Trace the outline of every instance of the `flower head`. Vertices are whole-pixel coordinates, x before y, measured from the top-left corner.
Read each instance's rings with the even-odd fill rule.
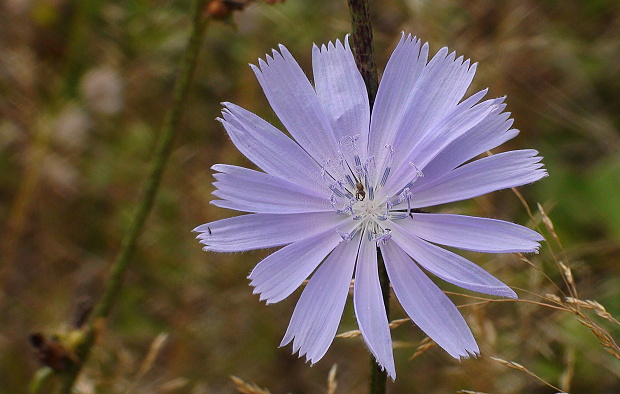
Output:
[[[271,106],[292,138],[251,112],[227,102],[220,120],[237,148],[263,171],[222,164],[215,165],[215,206],[251,213],[205,224],[195,229],[206,251],[229,252],[284,246],[261,261],[249,275],[255,293],[268,303],[280,302],[311,276],[300,297],[281,345],[293,342],[293,349],[313,364],[322,358],[335,337],[353,277],[353,304],[361,334],[374,357],[393,379],[395,375],[391,338],[378,276],[378,255],[380,251],[396,297],[414,323],[453,357],[460,358],[480,353],[469,327],[455,306],[421,269],[467,290],[516,299],[514,291],[474,263],[437,245],[489,253],[536,252],[543,237],[530,229],[504,221],[459,215],[426,213],[423,208],[479,196],[489,192],[531,183],[547,175],[535,150],[511,151],[470,161],[517,135],[502,98],[481,101],[487,90],[463,99],[477,66],[443,48],[428,62],[429,45],[404,34],[386,66],[371,113],[367,93],[347,41],[312,48],[314,87],[284,45],[252,67]]]

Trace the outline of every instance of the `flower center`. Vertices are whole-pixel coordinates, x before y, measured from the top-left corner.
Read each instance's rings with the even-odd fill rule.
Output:
[[[351,240],[357,231],[363,231],[369,239],[379,244],[387,242],[390,238],[390,229],[385,226],[392,220],[398,220],[408,218],[413,218],[411,203],[412,195],[410,188],[418,177],[423,176],[419,170],[412,164],[417,173],[410,182],[396,195],[388,196],[384,194],[383,189],[390,175],[394,151],[391,145],[385,145],[387,152],[378,169],[373,156],[362,159],[363,155],[357,150],[356,143],[359,136],[352,137],[348,136],[342,138],[339,142],[339,158],[327,161],[323,164],[321,174],[330,192],[329,200],[334,209],[338,214],[350,216],[360,224],[352,233],[342,233],[338,231],[345,242]]]
[[[358,216],[362,221],[374,220],[373,221],[377,220],[386,213],[385,204],[379,204],[374,200],[367,199],[369,200],[357,201],[353,204],[352,208],[354,216]]]

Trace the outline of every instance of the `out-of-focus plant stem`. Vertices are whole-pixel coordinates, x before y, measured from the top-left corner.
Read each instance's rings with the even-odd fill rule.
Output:
[[[162,128],[162,132],[154,155],[154,159],[143,192],[142,197],[136,209],[135,214],[110,273],[102,298],[96,306],[89,320],[83,340],[74,351],[79,361],[75,364],[64,374],[59,393],[71,393],[74,382],[87,359],[97,334],[96,329],[109,314],[117,299],[122,285],[125,272],[133,254],[137,240],[140,234],[145,221],[152,207],[166,163],[172,149],[172,144],[185,107],[186,100],[192,80],[208,19],[202,14],[206,0],[194,0],[192,14],[192,30],[181,63],[173,94],[173,103],[166,117]]]
[[[368,92],[370,108],[372,109],[377,92],[378,86],[378,77],[373,48],[373,37],[369,14],[368,0],[347,0],[351,14],[352,24],[352,29],[353,51],[356,64],[364,80]],[[386,391],[387,374],[378,364],[375,359],[371,355],[371,364],[369,390],[370,394],[384,394]],[[378,260],[379,266],[378,273],[387,315],[389,320],[389,309],[390,287],[389,279],[386,271],[382,257],[379,253]]]

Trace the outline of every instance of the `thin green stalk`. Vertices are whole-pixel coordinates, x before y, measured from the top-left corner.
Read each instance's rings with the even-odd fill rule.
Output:
[[[61,384],[60,393],[70,393],[74,383],[82,367],[86,361],[96,337],[96,327],[102,319],[107,318],[118,297],[122,284],[125,272],[135,249],[136,243],[148,214],[152,207],[167,160],[171,153],[173,140],[184,110],[187,96],[192,80],[208,19],[204,17],[202,13],[206,0],[194,0],[192,12],[192,31],[182,60],[178,77],[175,84],[173,95],[173,103],[165,119],[162,129],[162,133],[154,154],[154,160],[142,194],[142,198],[136,210],[135,215],[124,239],[119,253],[112,267],[102,298],[96,306],[87,326],[87,330],[83,342],[74,350],[79,361],[65,373]]]
[[[351,13],[353,49],[354,57],[358,68],[363,78],[368,92],[370,107],[372,111],[378,87],[378,77],[376,65],[374,58],[372,28],[370,22],[368,0],[348,0],[349,9]],[[371,356],[370,376],[369,389],[370,394],[384,394],[386,391],[387,373],[379,366],[375,359]],[[379,252],[378,261],[379,266],[378,271],[380,283],[387,316],[389,321],[389,310],[390,284],[382,257]]]

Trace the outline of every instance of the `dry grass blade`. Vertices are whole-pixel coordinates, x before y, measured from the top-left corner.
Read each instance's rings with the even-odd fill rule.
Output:
[[[157,390],[157,393],[175,393],[184,388],[189,384],[188,380],[184,378],[177,378],[173,380],[159,386]]]
[[[543,223],[548,231],[552,236],[560,250],[562,258],[568,262],[568,258],[559,237],[555,231],[553,223],[540,203],[536,203],[542,218]],[[576,286],[570,268],[565,264],[557,259],[556,255],[552,251],[551,255],[560,269],[565,283],[569,291],[571,297],[578,297]],[[549,247],[551,249],[550,244]]]
[[[565,356],[565,363],[566,367],[562,373],[560,377],[560,387],[565,391],[570,391],[570,386],[572,381],[574,377],[575,370],[576,356],[576,352],[574,348],[569,348]]]
[[[577,317],[577,321],[592,331],[606,351],[619,360],[620,360],[620,347],[609,333],[598,325],[588,316],[581,312],[579,308],[594,310],[597,315],[619,326],[620,322],[616,319],[606,310],[604,306],[596,301],[590,300],[581,300],[574,297],[565,297],[564,301],[570,307],[572,311]]]
[[[427,336],[426,338],[422,340],[416,349],[414,353],[408,360],[410,361],[418,357],[427,351],[437,346],[437,344],[429,338]]]
[[[353,330],[345,332],[344,332],[340,334],[336,335],[336,338],[353,338],[357,337],[361,335],[361,332],[358,330]]]
[[[152,367],[157,357],[161,351],[168,338],[168,333],[161,333],[154,339],[145,358],[140,367],[134,379],[132,384],[126,392],[134,392],[134,388],[138,383],[146,374]]]
[[[550,301],[558,304],[562,304],[562,299],[558,296],[554,294],[549,293],[544,295],[544,298]]]
[[[603,329],[586,316],[580,313],[577,321],[586,327],[590,329],[597,338],[606,351],[619,360],[620,360],[620,348],[615,341],[608,332]]]
[[[567,266],[561,261],[559,261],[559,264],[569,284],[574,288],[575,286],[575,284],[571,269]]]
[[[520,260],[524,262],[541,274],[552,286],[556,288],[558,292],[563,293],[561,289],[558,286],[542,269],[538,267],[532,262],[524,255],[521,253],[516,253],[516,254]]]
[[[336,393],[337,385],[336,377],[337,369],[337,364],[334,364],[330,370],[328,375],[327,388],[327,394],[334,394]]]
[[[235,384],[236,388],[239,393],[248,394],[271,394],[269,390],[265,389],[261,389],[258,385],[254,384],[249,384],[245,382],[241,379],[235,376],[230,375],[230,378],[233,382]]]
[[[353,338],[357,337],[361,335],[361,332],[358,330],[353,330],[345,332],[336,335],[336,338]],[[390,329],[394,329],[398,327],[407,322],[409,322],[412,320],[409,318],[406,318],[402,319],[398,319],[394,320],[391,322],[389,324]]]
[[[520,364],[515,362],[509,361],[494,357],[489,358],[501,364],[510,368],[518,370],[526,373],[531,376],[535,378],[549,387],[553,389],[558,393],[563,393],[563,391],[549,383],[543,379]]]
[[[602,304],[594,300],[582,300],[571,297],[566,297],[565,300],[566,303],[571,304],[578,305],[587,309],[590,309],[595,311],[597,315],[617,325],[620,325],[620,322],[611,315]]]
[[[409,322],[412,320],[409,318],[403,318],[405,319],[401,319],[393,320],[389,325],[390,329],[394,329],[407,322]]]
[[[456,394],[487,394],[489,393],[475,391],[467,390],[460,390],[456,392],[458,393]]]
[[[510,188],[517,197],[518,198],[525,209],[527,211],[528,215],[533,222],[535,222],[535,219],[529,205],[523,196],[517,189],[513,187],[514,188]]]
[[[168,333],[161,333],[154,339],[150,347],[146,357],[142,364],[138,373],[138,377],[142,377],[145,373],[149,371],[153,365],[154,362],[161,351],[168,338]]]

